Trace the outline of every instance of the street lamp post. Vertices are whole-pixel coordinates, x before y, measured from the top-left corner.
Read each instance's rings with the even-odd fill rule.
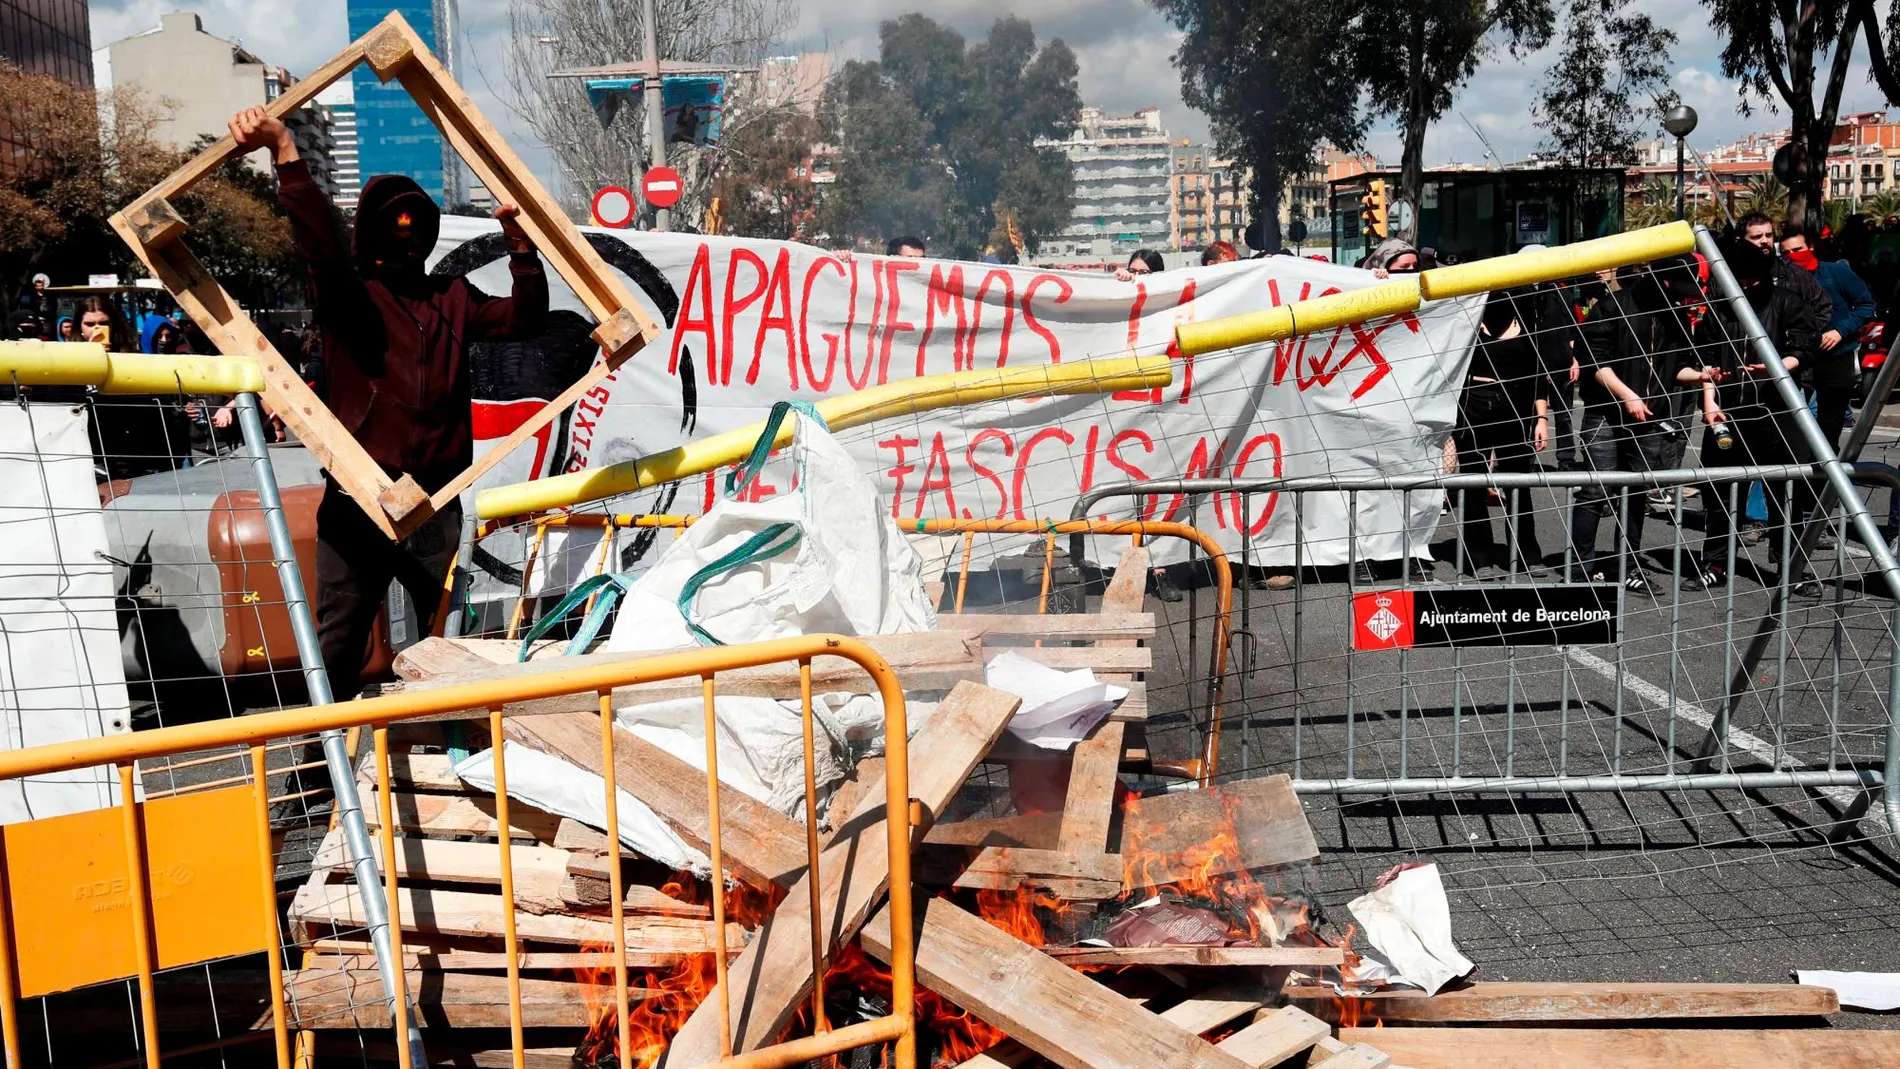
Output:
[[[1663,124],[1666,131],[1677,139],[1676,181],[1677,189],[1677,216],[1679,220],[1686,218],[1686,193],[1685,178],[1684,139],[1696,128],[1698,117],[1694,109],[1686,105],[1678,104],[1666,113]]]

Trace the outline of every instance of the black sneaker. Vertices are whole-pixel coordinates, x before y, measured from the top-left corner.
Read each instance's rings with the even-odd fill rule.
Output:
[[[1657,592],[1656,586],[1646,575],[1639,571],[1632,571],[1623,582],[1625,589],[1633,593],[1655,596]]]
[[[1728,573],[1722,565],[1708,565],[1689,575],[1684,576],[1681,582],[1681,589],[1685,591],[1700,591],[1717,589],[1728,585]]]
[[[1164,571],[1151,572],[1150,590],[1154,597],[1163,602],[1170,603],[1177,603],[1184,600],[1185,595],[1172,581]]]
[[[1412,558],[1407,561],[1406,568],[1407,575],[1411,582],[1418,583],[1425,583],[1436,582],[1436,575],[1431,563],[1416,558]]]
[[[1801,577],[1792,587],[1791,592],[1793,596],[1805,599],[1819,599],[1823,594],[1823,586],[1817,579],[1811,576]]]

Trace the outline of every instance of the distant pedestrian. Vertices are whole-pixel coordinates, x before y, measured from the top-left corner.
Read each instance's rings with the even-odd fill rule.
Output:
[[[1537,299],[1533,291],[1497,291],[1489,295],[1480,320],[1478,336],[1459,406],[1459,422],[1455,433],[1460,471],[1484,472],[1488,463],[1497,474],[1526,474],[1535,469],[1535,454],[1549,447],[1549,402],[1547,380],[1534,335],[1523,308]],[[1541,578],[1544,572],[1533,512],[1524,507],[1531,497],[1529,489],[1505,488],[1499,492],[1506,502],[1507,529],[1516,555],[1507,558],[1497,550],[1489,513],[1489,494],[1481,488],[1460,491],[1465,572],[1475,575],[1490,567]]]
[[[1364,260],[1362,266],[1379,278],[1386,278],[1393,274],[1416,273],[1421,270],[1420,256],[1416,247],[1401,239],[1393,238],[1380,242]]]
[[[1845,261],[1820,261],[1804,233],[1786,232],[1781,241],[1782,254],[1792,265],[1813,275],[1831,302],[1831,316],[1826,330],[1820,333],[1814,358],[1803,369],[1802,377],[1816,410],[1816,418],[1828,442],[1837,452],[1858,377],[1858,339],[1861,331],[1876,314],[1876,304],[1868,287]]]
[[[18,310],[32,313],[40,322],[43,328],[53,324],[57,316],[55,295],[49,293],[50,277],[44,273],[38,273],[33,276],[29,287],[22,293],[17,305]]]
[[[1131,255],[1125,266],[1117,268],[1114,273],[1118,281],[1132,281],[1136,276],[1161,273],[1166,270],[1164,261],[1158,252],[1148,249],[1139,249]]]
[[[1216,241],[1208,246],[1203,252],[1201,258],[1201,266],[1209,266],[1238,261],[1240,257],[1234,245],[1225,241]]]
[[[926,254],[926,245],[923,238],[912,235],[904,235],[888,239],[885,255],[904,258],[923,258]]]

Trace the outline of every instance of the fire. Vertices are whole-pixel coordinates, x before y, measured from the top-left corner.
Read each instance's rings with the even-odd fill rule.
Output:
[[[643,988],[652,994],[631,1004],[627,1017],[629,1035],[627,1064],[638,1069],[649,1069],[657,1064],[673,1038],[716,987],[717,974],[714,952],[690,956],[669,970],[629,971],[628,989]],[[614,948],[610,945],[587,948],[607,964],[577,968],[574,975],[583,988],[590,1021],[588,1033],[574,1055],[576,1066],[619,1066],[619,1017],[612,961]],[[769,895],[736,883],[724,895],[727,919],[749,929],[757,927],[782,895],[780,890]],[[705,885],[684,872],[661,887],[662,893],[687,904],[709,904]]]
[[[1126,895],[1136,902],[1160,894],[1211,903],[1230,921],[1229,937],[1260,945],[1278,945],[1292,942],[1312,944],[1321,941],[1311,926],[1311,912],[1303,897],[1274,894],[1243,866],[1238,831],[1237,799],[1222,797],[1223,819],[1206,839],[1181,852],[1169,854],[1142,831],[1151,825],[1139,819],[1140,798],[1127,800],[1122,851]]]

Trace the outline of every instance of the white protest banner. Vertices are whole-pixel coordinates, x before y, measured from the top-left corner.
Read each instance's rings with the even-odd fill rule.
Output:
[[[609,464],[759,421],[778,399],[821,399],[907,377],[1165,350],[1178,322],[1222,317],[1375,284],[1369,272],[1287,255],[1119,280],[1107,275],[975,263],[837,254],[791,242],[588,230],[589,241],[629,280],[667,331],[578,403],[559,441],[538,442],[484,485]],[[1175,382],[1166,390],[978,405],[883,424],[841,436],[883,490],[897,519],[968,518],[1067,519],[1080,492],[1146,478],[1418,475],[1439,471],[1442,444],[1454,422],[1481,299],[1430,303],[1417,312],[1232,352],[1177,359]],[[1361,559],[1422,556],[1440,514],[1439,494],[1363,493],[1353,522],[1345,494],[1312,495],[1302,506],[1305,562],[1344,563],[1352,529]],[[1101,515],[1180,521],[1208,529],[1235,553],[1245,519],[1257,564],[1292,564],[1294,512],[1271,495],[1222,494],[1191,502],[1181,498],[1111,501]],[[488,293],[508,292],[502,246],[491,222],[445,217],[435,273],[468,273]],[[523,396],[552,396],[592,356],[578,304],[556,278],[554,330],[566,339],[535,360],[568,376],[525,391],[489,390],[495,404]],[[700,513],[712,505],[723,472],[640,496],[622,510]],[[757,493],[780,490],[767,478]]]

